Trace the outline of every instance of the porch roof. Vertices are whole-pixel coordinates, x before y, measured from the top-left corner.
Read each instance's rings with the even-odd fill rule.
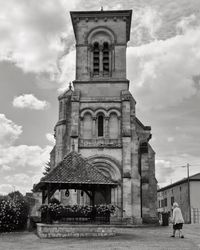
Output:
[[[72,187],[76,185],[86,185],[84,186],[93,185],[117,185],[117,183],[110,178],[106,176],[96,167],[88,162],[89,161],[80,154],[74,151],[71,151],[70,153],[66,155],[62,161],[45,176],[41,179],[39,183],[34,186],[33,190],[35,191],[39,191],[43,189],[47,184],[57,184],[63,186],[67,186],[67,184]]]

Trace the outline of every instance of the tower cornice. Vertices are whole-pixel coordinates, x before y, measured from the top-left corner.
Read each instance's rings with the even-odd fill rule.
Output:
[[[112,11],[74,11],[70,12],[72,22],[75,36],[77,39],[76,34],[76,25],[81,19],[85,19],[86,22],[89,22],[91,19],[96,21],[96,22],[100,19],[104,19],[105,23],[107,20],[107,19],[111,18],[115,21],[120,18],[121,19],[126,22],[127,26],[126,33],[126,38],[128,42],[130,39],[130,31],[132,15],[132,10],[114,10]]]

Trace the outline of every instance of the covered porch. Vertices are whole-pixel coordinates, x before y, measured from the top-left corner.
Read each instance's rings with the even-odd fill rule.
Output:
[[[48,205],[57,190],[61,191],[65,196],[69,196],[72,189],[73,194],[76,189],[76,196],[86,194],[89,199],[89,203],[82,206],[83,210],[84,208],[88,211],[86,216],[81,217],[82,214],[77,215],[72,218],[66,216],[65,220],[68,222],[71,220],[73,222],[100,222],[97,220],[98,216],[98,211],[99,207],[105,210],[105,211],[109,209],[110,203],[111,188],[117,187],[118,183],[110,178],[106,176],[96,167],[89,163],[87,159],[83,158],[78,152],[72,151],[64,157],[64,159],[44,177],[40,181],[39,183],[35,185],[33,191],[38,192],[42,192],[42,204]],[[108,218],[108,214],[109,213],[105,214],[107,218],[101,218],[102,222],[108,223],[110,218]],[[66,204],[65,208],[68,207],[69,208],[68,204]],[[51,216],[49,212],[48,217]],[[51,221],[51,218],[47,218]],[[61,210],[64,211],[69,211],[67,210]]]

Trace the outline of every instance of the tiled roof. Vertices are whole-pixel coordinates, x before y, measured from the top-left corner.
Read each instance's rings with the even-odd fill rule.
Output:
[[[180,180],[164,187],[158,189],[157,192],[160,192],[168,189],[181,184],[184,183],[188,182],[188,178],[184,178]],[[191,176],[189,176],[189,180],[190,182],[193,181],[200,181],[200,173],[196,173],[198,174],[195,174]]]
[[[105,184],[110,185],[117,184],[109,178],[104,175],[100,170],[88,162],[88,160],[84,158],[78,153],[74,151],[72,151],[64,157],[64,159],[53,169],[44,177],[40,180],[40,183],[59,183],[80,184]]]

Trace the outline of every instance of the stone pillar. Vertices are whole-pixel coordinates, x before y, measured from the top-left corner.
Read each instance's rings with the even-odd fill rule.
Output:
[[[130,95],[129,91],[122,91],[122,154],[123,174],[123,186],[122,190],[123,194],[123,207],[124,213],[123,217],[131,220],[132,214],[132,198],[131,191],[132,193],[131,168],[131,143],[130,122]]]
[[[148,152],[149,170],[149,188],[148,192],[149,198],[149,215],[150,217],[148,222],[151,223],[158,223],[157,208],[157,182],[155,176],[155,153],[151,147],[152,146],[148,145]]]
[[[55,134],[56,132],[56,137],[55,154],[55,166],[61,161],[63,160],[64,154],[63,156],[64,152],[63,151],[64,137],[66,130],[66,121],[59,121],[56,125]]]
[[[80,96],[80,92],[77,90],[73,92],[72,99],[72,105],[71,122],[71,140],[73,140],[74,141],[71,141],[71,146],[72,144],[73,143],[75,147],[74,150],[78,151],[78,146],[79,128],[79,110],[80,102],[79,104]]]
[[[121,117],[118,117],[118,138],[121,138]]]
[[[80,97],[80,92],[81,91],[77,90],[75,92],[74,90],[72,97],[71,102],[72,100],[71,124],[71,145],[73,145],[72,151],[73,150],[78,151],[78,147],[79,131],[80,124],[79,123],[79,115]],[[69,199],[70,199],[69,204],[77,204],[77,192],[73,191],[75,190],[70,190],[70,194]]]
[[[83,132],[84,128],[84,118],[82,117],[80,117],[80,137],[83,138],[84,130]]]
[[[140,149],[141,155],[141,187],[142,195],[141,193],[142,199],[142,217],[144,222],[147,222],[149,217],[149,211],[150,213],[149,206],[149,193],[148,195],[149,189],[149,169],[148,152],[148,147],[147,142],[145,142]]]
[[[141,180],[139,170],[139,142],[138,137],[136,133],[135,120],[135,114],[132,114],[131,119],[131,129],[132,139],[131,158],[131,163],[132,167],[131,171],[132,181],[132,209],[133,223],[140,224],[142,223],[141,212],[141,190],[140,186],[141,184]]]
[[[109,117],[105,117],[105,138],[109,138]]]
[[[93,120],[91,121],[93,121],[92,128],[92,132],[93,138],[96,138],[96,119],[98,118],[94,117],[93,116]]]
[[[99,71],[101,77],[103,74],[103,47],[104,46],[100,45],[99,56]]]

